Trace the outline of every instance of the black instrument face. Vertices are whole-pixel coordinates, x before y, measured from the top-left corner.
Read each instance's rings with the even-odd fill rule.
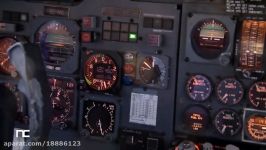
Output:
[[[216,128],[218,132],[222,135],[229,136],[233,136],[237,134],[240,130],[242,126],[242,121],[240,117],[235,111],[228,109],[222,109],[224,110],[220,110],[217,114],[214,121],[215,125]]]
[[[55,21],[50,21],[41,26],[35,35],[35,42],[39,44],[41,48],[43,57],[46,65],[46,68],[52,70],[57,70],[57,71],[61,70],[61,66],[72,56],[74,55],[75,47],[76,41],[75,43],[74,37],[67,27],[63,24],[59,22]]]
[[[220,21],[216,19],[213,19],[209,18],[211,19],[206,19],[199,22],[195,25],[192,31],[191,36],[192,45],[194,49],[195,52],[201,57],[207,59],[214,59],[218,57],[226,50],[229,43],[229,34],[228,30],[224,24]]]
[[[69,79],[55,78],[49,78],[49,81],[51,89],[50,97],[51,101],[52,109],[52,118],[51,123],[53,127],[63,129],[68,128],[71,123],[73,115],[74,107],[75,87],[76,87],[75,82]]]
[[[93,136],[105,137],[106,136],[109,134],[111,134],[114,132],[115,120],[116,107],[115,104],[105,102],[93,101],[89,100],[84,102],[83,113],[82,120],[83,120],[82,124],[83,128],[87,129],[88,130],[90,135]]]
[[[216,89],[217,96],[220,101],[225,104],[230,105],[238,104],[242,99],[244,95],[244,90],[242,84],[237,80],[233,78],[228,78],[221,80]]]
[[[266,142],[266,116],[260,115],[253,115],[249,117],[246,122],[246,129],[249,137],[253,140],[261,142]]]
[[[210,120],[209,115],[209,113],[204,107],[195,105],[196,106],[191,106],[187,109],[185,111],[184,118],[185,116],[184,122],[185,120],[186,127],[190,130],[194,132],[200,132],[204,130],[205,130],[208,125]]]
[[[207,100],[210,96],[212,91],[212,86],[210,80],[206,77],[202,75],[194,75],[190,77],[186,84],[186,90],[187,94],[192,100],[197,101],[203,101]]]
[[[249,92],[249,100],[253,107],[260,109],[266,109],[266,82],[257,82],[255,83],[250,87]]]
[[[166,77],[166,67],[164,63],[159,58],[150,56],[152,57],[146,57],[140,65],[140,71],[139,69],[140,75],[140,76],[143,82],[147,84],[156,84],[160,83],[164,81]]]
[[[100,91],[105,91],[110,89],[115,86],[116,83],[119,77],[118,74],[118,67],[116,64],[116,63],[113,58],[105,54],[103,54],[97,53],[99,54],[94,54],[90,56],[89,57],[86,61],[84,65],[84,77],[89,87],[95,90]]]

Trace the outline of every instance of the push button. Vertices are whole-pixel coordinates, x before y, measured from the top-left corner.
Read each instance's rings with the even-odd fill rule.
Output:
[[[144,17],[143,26],[145,28],[153,28],[153,18],[149,17]]]
[[[163,19],[163,22],[162,29],[168,30],[172,30],[173,28],[173,19]]]

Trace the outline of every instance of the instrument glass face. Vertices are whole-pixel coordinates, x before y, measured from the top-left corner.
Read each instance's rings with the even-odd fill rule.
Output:
[[[229,42],[229,34],[228,30],[224,24],[220,21],[216,19],[213,19],[209,18],[211,19],[206,19],[199,22],[195,25],[191,34],[192,45],[196,53],[203,58],[208,59],[214,59],[220,56],[221,53],[225,52],[228,46]]]
[[[51,21],[40,27],[40,29],[36,32],[35,37],[35,42],[40,44],[40,49],[41,47],[43,57],[46,65],[46,68],[52,70],[61,70],[61,66],[72,56],[74,55],[75,47],[75,43],[74,37],[67,27],[63,24],[56,21]]]
[[[145,58],[140,65],[140,69],[139,71],[141,80],[146,84],[158,84],[163,82],[164,80],[165,82],[166,74],[166,67],[164,63],[160,59],[156,57],[150,56]]]
[[[190,106],[185,112],[185,121],[186,127],[190,128],[188,129],[194,132],[200,132],[204,130],[208,125],[210,120],[209,119],[209,113],[204,107],[198,106]]]
[[[240,48],[239,67],[243,69],[249,69],[262,70],[263,68],[263,58],[265,46],[266,26],[266,21],[245,20],[244,20],[242,26]]]
[[[242,99],[244,95],[244,90],[242,84],[237,80],[233,78],[226,78],[228,79],[223,79],[218,85],[216,91],[218,98],[222,103],[230,105],[238,104]]]
[[[258,115],[254,115],[250,116],[246,122],[246,127],[247,129],[246,128],[249,137],[253,140],[262,142],[266,142],[266,116]]]
[[[50,97],[52,108],[52,118],[51,123],[53,127],[58,127],[61,129],[67,128],[71,123],[74,111],[73,109],[74,105],[75,91],[76,83],[73,81],[69,79],[54,78],[50,77],[52,78],[49,78],[49,81],[51,89]]]
[[[7,74],[11,74],[12,72],[16,71],[15,67],[9,62],[9,57],[7,53],[8,48],[14,44],[15,42],[16,44],[16,40],[12,38],[6,37],[5,38],[1,38],[0,41],[0,71]]]
[[[203,101],[207,100],[210,96],[212,91],[212,86],[210,80],[206,77],[202,75],[194,75],[190,77],[186,84],[186,90],[187,94],[192,100],[197,101]]]
[[[86,101],[84,102],[83,113],[83,121],[82,126],[90,132],[88,133],[92,136],[98,136],[103,137],[114,132],[115,120],[116,107],[115,104],[103,102],[91,101]]]
[[[84,75],[86,82],[90,88],[91,88],[98,91],[105,91],[111,89],[116,83],[118,79],[118,67],[115,62],[110,56],[103,54],[94,54],[90,56],[89,57],[86,61],[84,67]]]
[[[219,111],[215,118],[215,126],[218,132],[222,135],[229,136],[233,136],[237,134],[240,130],[242,126],[242,122],[240,117],[235,111],[228,109],[224,109]]]
[[[249,92],[249,100],[253,107],[260,109],[266,109],[266,82],[257,82],[255,83],[250,87]]]

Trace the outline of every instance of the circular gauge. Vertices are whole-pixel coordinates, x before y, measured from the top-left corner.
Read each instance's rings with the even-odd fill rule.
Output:
[[[61,70],[61,65],[65,63],[70,57],[74,55],[75,47],[75,43],[74,37],[69,31],[67,27],[63,24],[56,21],[51,21],[40,27],[40,28],[35,35],[35,42],[40,44],[40,45],[42,52],[43,57],[47,68],[53,70]]]
[[[106,136],[106,135],[111,133],[114,131],[115,117],[115,110],[116,108],[114,104],[102,102],[90,101],[88,101],[84,103],[83,114],[83,127],[86,129],[88,129],[91,136]]]
[[[195,105],[196,106],[191,106],[186,110],[184,115],[185,117],[185,121],[186,127],[188,127],[191,131],[198,132],[203,131],[208,125],[210,120],[209,119],[209,112],[203,107]]]
[[[257,82],[253,84],[249,90],[249,100],[252,105],[256,108],[262,109],[266,109],[266,82]]]
[[[218,132],[222,135],[228,136],[232,136],[236,134],[240,131],[241,127],[242,127],[241,120],[240,116],[234,111],[229,109],[222,109],[224,110],[220,110],[217,114],[214,121],[215,125],[216,128]]]
[[[75,84],[73,81],[69,80],[53,78],[49,78],[49,82],[51,87],[51,91],[50,96],[52,108],[52,118],[51,122],[53,127],[58,127],[61,129],[67,128],[71,120],[73,114],[74,96],[74,90]]]
[[[9,57],[7,53],[7,49],[15,43],[16,43],[16,40],[12,38],[6,37],[5,38],[1,38],[0,41],[0,71],[2,71],[4,73],[10,74],[16,70],[14,66],[10,64],[9,59]]]
[[[140,69],[139,71],[141,80],[146,84],[156,84],[161,83],[165,80],[166,76],[166,67],[162,60],[156,57],[152,56],[147,56],[149,57],[145,57],[143,61],[142,61],[140,65]]]
[[[216,89],[216,91],[218,98],[222,103],[230,105],[238,104],[242,99],[244,95],[244,90],[242,84],[237,80],[233,78],[226,78],[228,79],[223,79],[218,85]]]
[[[191,39],[193,48],[196,53],[201,57],[207,59],[214,59],[220,56],[221,53],[225,52],[229,43],[229,34],[228,30],[224,24],[217,19],[213,19],[209,18],[211,19],[206,19],[199,22],[195,25],[191,34]]]
[[[187,82],[186,86],[186,90],[188,95],[192,100],[197,101],[203,101],[207,100],[210,96],[212,91],[212,86],[210,80],[206,77],[202,75],[192,75]]]
[[[105,91],[111,89],[115,84],[118,79],[118,67],[115,62],[110,56],[103,54],[92,54],[86,61],[84,67],[84,76],[86,81],[90,88],[91,88],[98,91]]]
[[[253,115],[249,117],[246,122],[246,129],[248,133],[248,136],[252,139],[257,141],[261,141],[265,142],[266,140],[266,116],[258,115]]]

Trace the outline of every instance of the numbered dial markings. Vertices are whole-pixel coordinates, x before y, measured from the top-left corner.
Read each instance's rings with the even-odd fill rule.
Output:
[[[219,111],[215,118],[215,126],[217,130],[221,135],[230,136],[236,135],[240,130],[242,126],[241,122],[241,118],[240,117],[235,111],[227,109],[225,109],[220,111]]]
[[[4,73],[10,74],[16,70],[14,66],[10,64],[9,59],[9,57],[7,53],[7,49],[11,46],[16,42],[16,40],[8,37],[6,37],[1,39],[0,40],[0,71],[2,71]]]
[[[253,115],[249,117],[246,122],[246,129],[248,133],[248,136],[252,139],[256,141],[265,142],[266,142],[266,116],[258,115]]]
[[[260,109],[266,109],[266,82],[257,82],[253,84],[249,90],[249,100],[253,107]]]
[[[229,34],[228,30],[224,24],[218,20],[214,19],[205,19],[196,24],[194,28],[193,29],[191,38],[192,44],[193,47],[196,53],[200,56],[207,59],[212,59],[216,58],[222,53],[225,51],[228,45],[229,41]]]
[[[114,104],[110,103],[101,102],[91,101],[87,101],[84,103],[83,114],[83,128],[87,129],[88,130],[90,135],[93,136],[99,136],[103,137],[114,132],[115,120],[116,107]]]
[[[61,129],[63,129],[69,126],[71,122],[71,120],[73,113],[74,102],[75,88],[75,84],[72,80],[66,79],[53,78],[49,78],[49,81],[51,89],[50,97],[51,101],[52,109],[52,121],[51,119],[52,126],[57,127],[58,127]]]
[[[35,37],[35,42],[40,44],[40,45],[42,52],[43,57],[46,64],[47,69],[54,70],[61,70],[61,66],[72,56],[74,55],[75,47],[76,41],[75,43],[74,37],[70,32],[68,28],[63,24],[56,21],[51,21],[40,27],[40,29],[36,32]]]
[[[210,80],[206,77],[202,75],[192,75],[187,82],[186,87],[186,91],[188,95],[192,100],[197,101],[203,101],[207,100],[210,96],[212,91],[212,86]]]
[[[84,76],[87,83],[89,87],[95,90],[100,91],[105,91],[111,89],[116,83],[118,79],[118,67],[115,62],[110,56],[103,54],[92,54],[86,61],[84,67]]]
[[[166,77],[166,67],[162,60],[156,57],[150,56],[145,58],[140,65],[140,71],[139,69],[140,75],[140,76],[143,82],[147,84],[158,84],[164,82]]]
[[[218,98],[222,103],[230,105],[238,104],[242,99],[244,95],[244,90],[242,84],[240,82],[233,78],[229,78],[222,80],[218,85],[216,91]]]

